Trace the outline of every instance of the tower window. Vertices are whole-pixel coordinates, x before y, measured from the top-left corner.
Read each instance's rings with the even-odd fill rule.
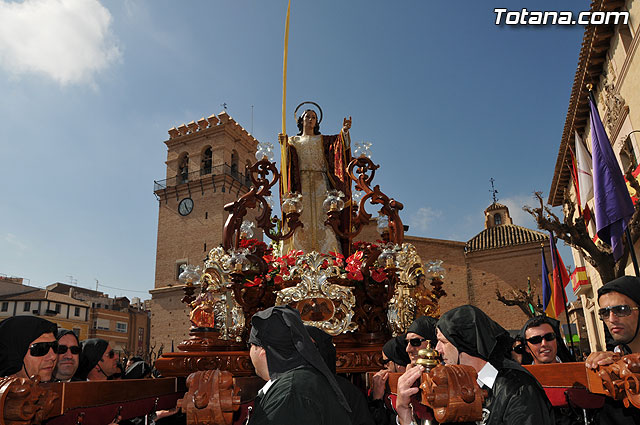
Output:
[[[497,212],[494,216],[494,224],[497,225],[501,225],[502,223],[502,218],[500,214],[498,213]]]
[[[183,260],[176,262],[176,272],[175,276],[176,280],[179,280],[179,277],[183,270],[183,266],[185,266],[187,265],[187,261]]]
[[[212,170],[212,151],[211,147],[207,147],[204,151],[202,156],[201,165],[201,175],[211,174]]]
[[[238,154],[235,150],[232,152],[231,161],[231,175],[234,177],[238,177],[238,163],[239,161]]]
[[[188,182],[188,176],[189,172],[188,167],[189,158],[187,153],[184,153],[179,161],[178,174],[177,176],[178,184],[182,184]]]

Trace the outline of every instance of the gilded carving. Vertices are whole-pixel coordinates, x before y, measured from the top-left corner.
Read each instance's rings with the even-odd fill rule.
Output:
[[[291,280],[299,278],[300,282],[295,286],[276,291],[276,305],[290,305],[299,310],[306,324],[317,327],[334,336],[355,330],[358,326],[353,320],[355,301],[351,288],[331,283],[328,279],[340,277],[341,273],[337,266],[326,266],[327,257],[315,252],[298,257],[295,267],[291,268],[289,275],[284,280]]]
[[[224,252],[223,248],[218,247],[211,250],[205,263],[205,271],[201,278],[201,292],[191,304],[192,310],[189,318],[194,326],[200,328],[211,328],[219,333],[219,339],[241,341],[245,323],[244,313],[242,308],[235,300],[232,292],[228,287],[231,280],[230,275],[232,271],[229,259],[229,255]]]

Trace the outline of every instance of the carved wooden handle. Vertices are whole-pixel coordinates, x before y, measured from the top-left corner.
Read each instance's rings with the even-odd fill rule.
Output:
[[[478,421],[482,420],[482,404],[488,393],[477,385],[477,373],[471,366],[461,365],[441,365],[436,367],[428,373],[422,373],[420,389],[422,390],[422,398],[421,403],[428,406],[433,410],[435,418],[439,423],[448,422],[457,422]]]
[[[47,416],[52,409],[54,401],[58,398],[58,394],[52,391],[47,391],[39,386],[39,378],[37,377],[33,380],[23,378],[5,377],[0,379],[0,421],[0,425],[15,425],[28,423],[33,424],[40,424]]]
[[[239,395],[239,391],[234,388],[232,373],[216,369],[192,373],[187,379],[188,391],[183,399],[178,400],[177,406],[187,415],[187,425],[231,425],[233,421],[233,413],[239,409],[241,401]]]

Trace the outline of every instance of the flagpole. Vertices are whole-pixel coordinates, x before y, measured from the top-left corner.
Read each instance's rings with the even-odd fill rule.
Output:
[[[555,269],[558,268],[558,277],[561,282],[561,289],[563,300],[565,307],[565,315],[567,323],[570,341],[574,359],[576,355],[576,352],[573,340],[573,336],[571,328],[571,324],[569,320],[567,304],[567,300],[565,288],[563,285],[561,274],[559,269],[560,263],[558,257],[557,247],[554,240],[555,239],[551,230],[551,236],[553,239],[549,242],[554,244],[550,247],[553,255],[555,259],[555,264],[554,271],[552,275],[555,278]]]
[[[640,277],[640,271],[637,258],[635,252],[632,241],[630,231],[628,225],[625,230],[626,238],[628,242],[628,245],[633,264],[636,277]]]

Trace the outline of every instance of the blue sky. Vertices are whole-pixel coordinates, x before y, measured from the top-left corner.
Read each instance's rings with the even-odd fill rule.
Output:
[[[149,297],[147,291],[153,287],[158,205],[152,192],[153,181],[165,178],[167,129],[220,111],[226,101],[229,114],[262,141],[275,142],[281,126],[283,38],[286,0],[188,1],[137,0],[0,0],[0,109],[2,166],[0,172],[0,273],[23,277],[36,286],[74,279],[78,285],[102,290],[112,295]],[[496,26],[494,8],[541,10],[589,10],[588,1],[477,1],[457,2],[413,0],[385,1],[292,0],[287,93],[288,129],[293,130],[292,109],[303,100],[313,100],[324,108],[323,133],[337,133],[344,116],[353,116],[352,141],[371,141],[374,161],[383,166],[375,177],[382,190],[405,204],[403,218],[412,235],[466,241],[483,229],[483,211],[491,202],[489,178],[495,178],[499,202],[507,204],[516,224],[536,228],[522,208],[537,189],[548,195],[563,127],[584,27]],[[565,263],[572,263],[565,248]]]

